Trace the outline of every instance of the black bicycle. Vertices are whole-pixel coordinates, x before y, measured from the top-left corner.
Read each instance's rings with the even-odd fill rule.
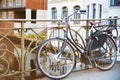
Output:
[[[64,22],[66,26],[65,36],[63,40],[63,38],[55,37],[57,38],[51,38],[46,40],[39,46],[37,56],[36,54],[37,59],[37,63],[38,67],[43,74],[48,77],[52,79],[60,79],[64,78],[69,75],[72,71],[76,64],[76,54],[77,52],[81,53],[81,61],[86,62],[90,64],[95,66],[96,67],[101,70],[107,70],[111,69],[114,65],[116,61],[117,55],[117,48],[115,43],[111,37],[107,32],[110,31],[107,29],[102,31],[95,26],[96,23],[90,22],[91,26],[90,33],[91,33],[87,41],[88,41],[88,46],[84,49],[81,48],[81,45],[77,44],[77,42],[73,39],[69,22],[69,18],[75,13],[76,13],[80,11],[80,13],[86,12],[83,10],[75,10],[72,14],[65,18],[66,19],[61,21]]]

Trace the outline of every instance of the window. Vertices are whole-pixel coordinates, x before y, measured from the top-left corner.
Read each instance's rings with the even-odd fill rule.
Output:
[[[31,13],[31,19],[36,19],[36,10],[32,10]],[[32,21],[32,23],[36,23],[36,21]]]
[[[62,18],[63,18],[67,17],[68,13],[68,8],[67,7],[63,7],[62,10]]]
[[[21,4],[21,0],[14,0],[14,6],[17,7],[21,6],[22,2]]]
[[[89,20],[89,4],[87,7],[87,17]]]
[[[96,14],[96,4],[93,4],[93,20],[95,18]]]
[[[54,6],[54,8],[52,8],[52,19],[57,19],[57,10]]]
[[[54,6],[54,8],[52,8],[52,19],[57,19],[57,10]],[[54,21],[53,22],[54,24]]]
[[[4,8],[6,7],[6,0],[2,0],[1,3],[1,7]]]
[[[7,0],[7,7],[12,7],[13,5],[13,4],[12,0]]]
[[[99,5],[99,18],[103,17],[102,16],[102,5]]]
[[[74,15],[74,19],[80,19],[80,14],[76,13]],[[75,5],[74,10],[79,9],[80,9],[80,6],[76,6]],[[74,21],[74,24],[79,24],[81,22],[79,21]]]
[[[13,11],[8,11],[8,19],[13,19],[14,18],[13,13]]]
[[[120,0],[110,0],[110,6],[120,6]]]
[[[7,18],[7,13],[6,12],[2,12],[2,18],[5,19]]]

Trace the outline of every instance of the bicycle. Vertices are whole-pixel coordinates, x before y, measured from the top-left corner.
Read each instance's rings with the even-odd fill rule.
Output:
[[[39,70],[46,76],[52,79],[62,79],[68,76],[72,71],[75,67],[76,63],[76,53],[77,51],[81,53],[81,57],[83,58],[85,58],[86,61],[85,61],[101,70],[107,70],[111,69],[114,65],[116,61],[117,55],[117,48],[115,44],[115,43],[111,37],[107,34],[106,33],[108,30],[101,31],[96,29],[95,24],[97,23],[90,23],[91,25],[90,33],[91,31],[91,33],[88,39],[88,45],[85,50],[80,48],[82,47],[73,39],[69,22],[69,18],[75,13],[78,13],[78,11],[81,13],[85,12],[84,10],[75,10],[72,14],[66,17],[64,21],[63,19],[62,22],[64,22],[66,26],[65,36],[63,40],[63,38],[55,37],[57,38],[51,38],[46,40],[39,46],[38,51],[36,55],[36,59]],[[68,35],[68,34],[70,34],[70,39]],[[80,61],[84,61],[84,59],[83,60]]]

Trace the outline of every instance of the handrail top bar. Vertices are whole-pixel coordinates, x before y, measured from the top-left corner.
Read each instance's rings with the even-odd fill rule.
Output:
[[[47,19],[40,19],[40,20],[37,20],[37,19],[0,19],[0,21],[13,21],[13,22],[31,22],[31,21],[39,21],[39,22],[50,22],[53,21],[53,20],[47,20]],[[56,20],[56,21],[60,21],[60,20]],[[54,20],[55,21],[55,20]]]
[[[0,19],[0,21],[7,21],[20,22],[29,22],[34,21],[43,22],[47,22],[56,21],[57,22],[62,20],[59,19],[53,19],[55,20],[51,19],[47,20],[49,19],[38,19],[40,20],[36,19]],[[80,21],[90,21],[97,20],[95,21],[102,20],[120,20],[120,18],[105,18],[103,19],[71,19],[71,21],[79,20]]]

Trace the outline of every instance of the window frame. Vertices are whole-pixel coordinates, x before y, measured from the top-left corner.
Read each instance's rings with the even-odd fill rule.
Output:
[[[81,15],[77,13],[74,14],[74,19],[80,19]],[[76,8],[80,10],[80,6],[79,5],[75,5],[77,6],[74,6],[74,11]],[[74,24],[80,24],[80,21],[74,21]]]
[[[51,8],[51,16],[52,20],[58,19],[57,18],[57,9],[58,8],[55,7]],[[55,21],[52,21],[52,23],[55,23]]]
[[[96,4],[91,5],[93,6],[93,13],[92,18],[95,19],[96,17]]]
[[[102,18],[102,4],[99,4],[99,18]]]
[[[90,9],[90,5],[87,5],[87,17],[89,20],[89,15]]]
[[[52,10],[52,19],[57,19],[57,11],[56,7],[54,7],[50,10]]]
[[[68,16],[68,9],[65,5],[62,9],[62,17],[63,19]]]
[[[110,0],[110,6],[120,6],[120,0]]]

